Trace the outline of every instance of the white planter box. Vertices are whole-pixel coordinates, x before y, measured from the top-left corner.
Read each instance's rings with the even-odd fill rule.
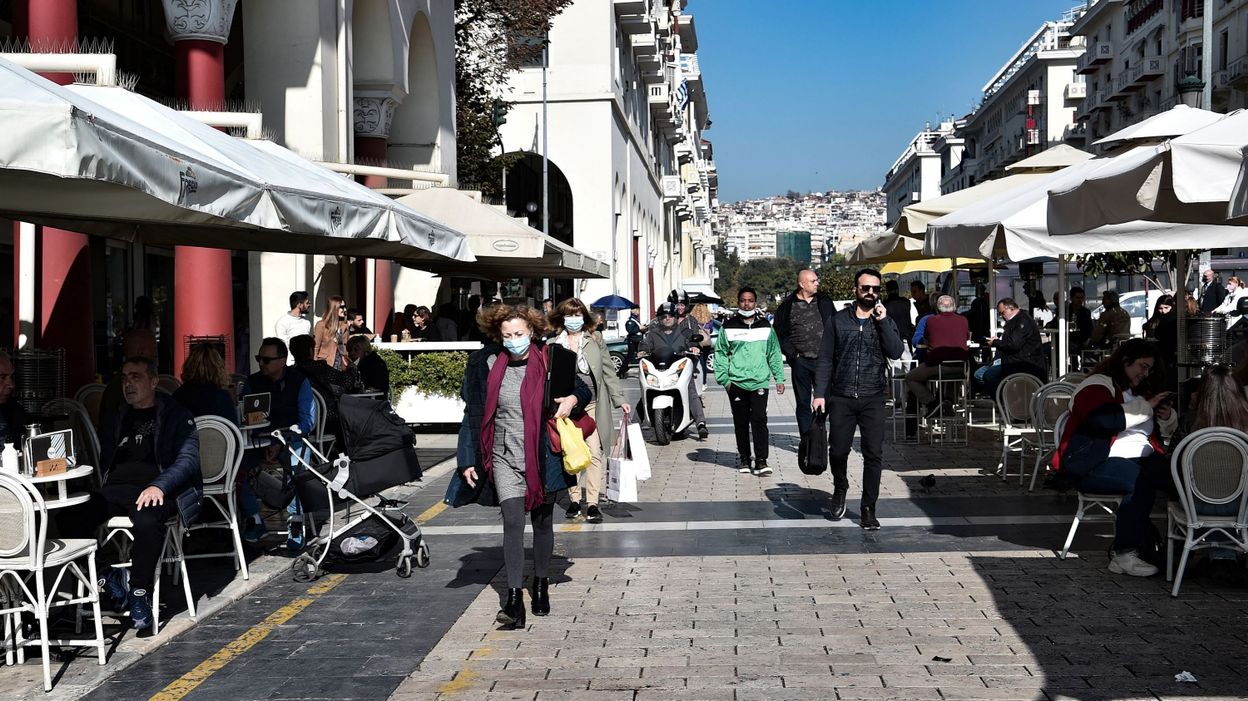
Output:
[[[426,424],[448,423],[459,424],[463,419],[465,404],[459,397],[451,398],[440,396],[432,396],[419,391],[413,387],[405,387],[394,407],[397,414],[407,422]]]

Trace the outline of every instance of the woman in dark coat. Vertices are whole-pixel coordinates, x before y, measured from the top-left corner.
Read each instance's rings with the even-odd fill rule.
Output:
[[[526,306],[499,305],[480,311],[477,323],[492,342],[469,357],[461,393],[466,405],[458,439],[457,476],[451,480],[444,501],[453,506],[474,503],[501,507],[504,527],[504,558],[508,584],[508,596],[496,619],[509,630],[525,627],[523,585],[525,512],[529,513],[533,528],[534,574],[531,611],[540,617],[549,613],[548,574],[554,543],[552,515],[557,494],[575,483],[575,479],[564,472],[560,455],[551,451],[546,425],[548,417],[565,417],[589,402],[590,389],[575,376],[575,356],[558,358],[556,354],[570,354],[564,348],[547,348],[536,342],[546,331],[546,321],[538,311]],[[553,396],[547,407],[547,369],[553,366],[568,377],[550,376],[551,388],[574,387],[570,396]]]

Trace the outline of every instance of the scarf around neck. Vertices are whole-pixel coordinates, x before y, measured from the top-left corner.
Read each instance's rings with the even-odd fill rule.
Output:
[[[544,347],[533,345],[530,351],[521,386],[520,399],[524,430],[524,473],[526,485],[525,510],[529,511],[545,502],[542,465],[539,454],[540,439],[543,434],[545,419],[545,386],[547,370],[546,351]],[[493,463],[493,446],[495,434],[495,421],[502,382],[511,358],[507,351],[503,350],[497,357],[487,379],[485,408],[480,437],[483,456],[485,479],[492,479]]]

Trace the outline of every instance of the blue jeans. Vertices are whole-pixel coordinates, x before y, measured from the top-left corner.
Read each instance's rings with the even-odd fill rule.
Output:
[[[1135,459],[1111,457],[1091,470],[1075,484],[1076,490],[1086,493],[1124,495],[1116,516],[1116,531],[1112,547],[1116,553],[1139,549],[1153,508],[1157,492],[1172,493],[1173,489],[1168,460],[1162,455],[1155,454]]]

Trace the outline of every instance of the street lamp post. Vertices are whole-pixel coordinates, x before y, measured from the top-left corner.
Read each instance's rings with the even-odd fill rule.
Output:
[[[542,42],[542,156],[543,160],[542,171],[542,229],[544,235],[549,236],[549,171],[548,142],[548,93],[549,41],[548,37],[543,37]],[[543,280],[543,299],[551,298],[551,291],[550,278],[546,276]]]

